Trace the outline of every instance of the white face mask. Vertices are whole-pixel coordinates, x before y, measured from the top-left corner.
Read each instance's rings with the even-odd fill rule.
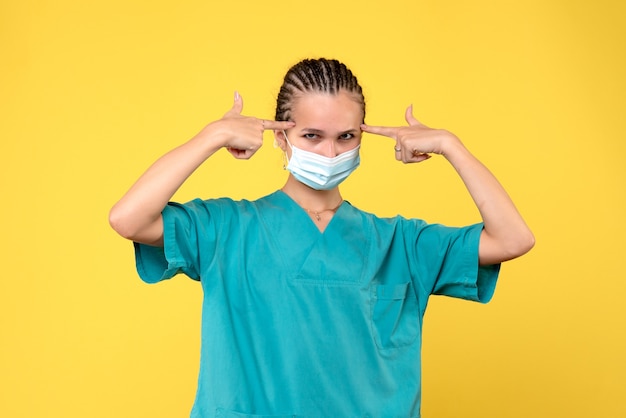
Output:
[[[286,140],[292,151],[291,157],[286,168],[297,180],[314,189],[319,190],[329,190],[334,188],[347,178],[360,164],[359,145],[353,149],[333,157],[327,157],[297,148],[290,143],[284,130],[283,132]]]

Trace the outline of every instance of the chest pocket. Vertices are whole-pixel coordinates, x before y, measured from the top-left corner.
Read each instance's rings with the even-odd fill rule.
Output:
[[[409,346],[415,341],[419,334],[419,308],[411,283],[394,284],[377,285],[371,288],[371,317],[373,332],[376,344],[379,349],[389,349]]]

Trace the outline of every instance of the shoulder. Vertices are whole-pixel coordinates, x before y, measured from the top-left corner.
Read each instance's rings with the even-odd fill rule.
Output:
[[[346,201],[347,211],[353,216],[361,218],[365,222],[377,228],[421,228],[428,225],[427,221],[417,218],[408,218],[399,214],[391,217],[382,217],[370,212],[358,208],[354,206],[348,201]]]
[[[237,200],[227,197],[211,198],[207,199],[197,198],[184,203],[174,202],[169,202],[163,212],[164,216],[171,217],[211,218],[223,221],[229,218],[243,216],[255,213],[265,207],[275,205],[273,194],[254,200],[243,199]]]
[[[431,223],[419,218],[410,218],[399,214],[392,217],[381,217],[375,214],[359,209],[348,202],[346,211],[353,220],[359,220],[363,226],[377,235],[382,236],[392,235],[394,240],[401,239],[408,242],[420,242],[427,245],[459,239],[468,239],[475,242],[478,238],[482,229],[482,223],[475,224],[464,226],[450,226],[439,223]]]

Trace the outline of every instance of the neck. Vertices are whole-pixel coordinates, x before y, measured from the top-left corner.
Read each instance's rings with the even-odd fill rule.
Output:
[[[315,190],[301,183],[290,175],[282,190],[285,193],[306,210],[318,212],[336,208],[343,200],[339,191],[338,186],[330,190]]]

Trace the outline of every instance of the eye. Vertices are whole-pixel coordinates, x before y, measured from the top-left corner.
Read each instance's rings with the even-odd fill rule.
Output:
[[[339,139],[344,140],[349,140],[355,137],[356,136],[352,133],[343,133],[339,138]]]
[[[309,140],[312,140],[317,138],[318,137],[317,134],[313,133],[306,133],[302,135],[304,136],[303,137]]]

